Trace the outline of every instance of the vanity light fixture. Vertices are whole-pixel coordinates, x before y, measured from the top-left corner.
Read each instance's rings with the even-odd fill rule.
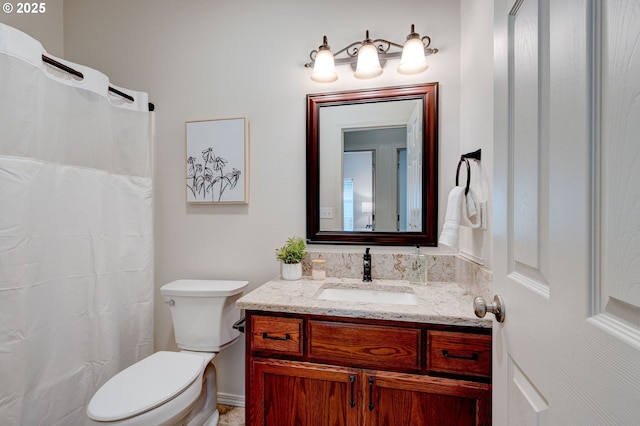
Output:
[[[310,79],[319,82],[332,82],[338,79],[335,69],[335,64],[334,57],[327,42],[327,37],[323,36],[323,44],[321,45],[313,56],[314,62],[314,69]],[[304,65],[308,67],[308,64]]]
[[[366,30],[366,38],[362,43],[362,45],[357,53],[357,63],[354,75],[356,78],[363,79],[367,79],[376,77],[382,74],[383,71],[378,54],[378,49],[374,43],[369,37],[369,32]]]
[[[330,49],[325,35],[323,39],[323,44],[317,49],[310,52],[311,62],[304,64],[308,68],[313,68],[311,79],[317,82],[332,82],[337,80],[338,76],[335,70],[335,65],[350,64],[355,71],[354,76],[360,79],[369,79],[381,75],[387,59],[401,58],[398,72],[407,75],[417,74],[426,70],[428,66],[425,59],[426,55],[435,54],[439,50],[435,48],[430,48],[431,40],[428,36],[421,37],[415,32],[414,25],[411,25],[411,32],[407,37],[404,46],[384,39],[370,39],[368,29],[364,41],[354,42],[333,54]],[[342,53],[345,57],[337,58]]]

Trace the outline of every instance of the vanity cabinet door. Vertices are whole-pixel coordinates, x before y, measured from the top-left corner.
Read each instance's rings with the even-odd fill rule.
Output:
[[[267,359],[253,359],[251,363],[251,396],[248,425],[261,426],[290,426],[311,425],[336,426],[361,424],[360,414],[362,409],[360,391],[361,370],[302,362]]]
[[[365,425],[386,426],[429,425],[446,426],[487,426],[491,424],[491,385],[467,381],[397,373],[366,371],[363,380],[363,391],[366,407],[364,411]]]

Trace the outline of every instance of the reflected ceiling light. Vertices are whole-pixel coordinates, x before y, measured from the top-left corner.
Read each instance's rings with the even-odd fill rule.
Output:
[[[431,40],[428,36],[420,37],[412,24],[410,33],[407,37],[404,46],[384,39],[370,39],[368,30],[364,40],[351,43],[346,47],[333,54],[327,42],[327,37],[323,36],[323,43],[318,49],[310,52],[311,62],[304,64],[308,68],[313,68],[311,79],[318,82],[331,82],[336,81],[338,77],[335,69],[335,65],[349,64],[355,71],[355,77],[362,79],[373,78],[382,74],[387,59],[401,58],[398,72],[407,75],[416,74],[427,70],[426,56],[437,53],[438,49],[430,48]]]

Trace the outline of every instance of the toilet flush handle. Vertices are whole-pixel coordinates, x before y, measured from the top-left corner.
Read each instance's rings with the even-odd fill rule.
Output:
[[[166,303],[170,306],[174,306],[175,305],[175,301],[172,299],[169,300],[164,302]]]

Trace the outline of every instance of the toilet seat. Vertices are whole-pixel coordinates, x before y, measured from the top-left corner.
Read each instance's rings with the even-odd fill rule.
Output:
[[[208,361],[205,357],[190,353],[161,351],[155,353],[131,366],[114,376],[101,387],[92,398],[87,408],[87,414],[94,420],[106,422],[112,422],[133,417],[159,406],[179,395],[200,377]]]

